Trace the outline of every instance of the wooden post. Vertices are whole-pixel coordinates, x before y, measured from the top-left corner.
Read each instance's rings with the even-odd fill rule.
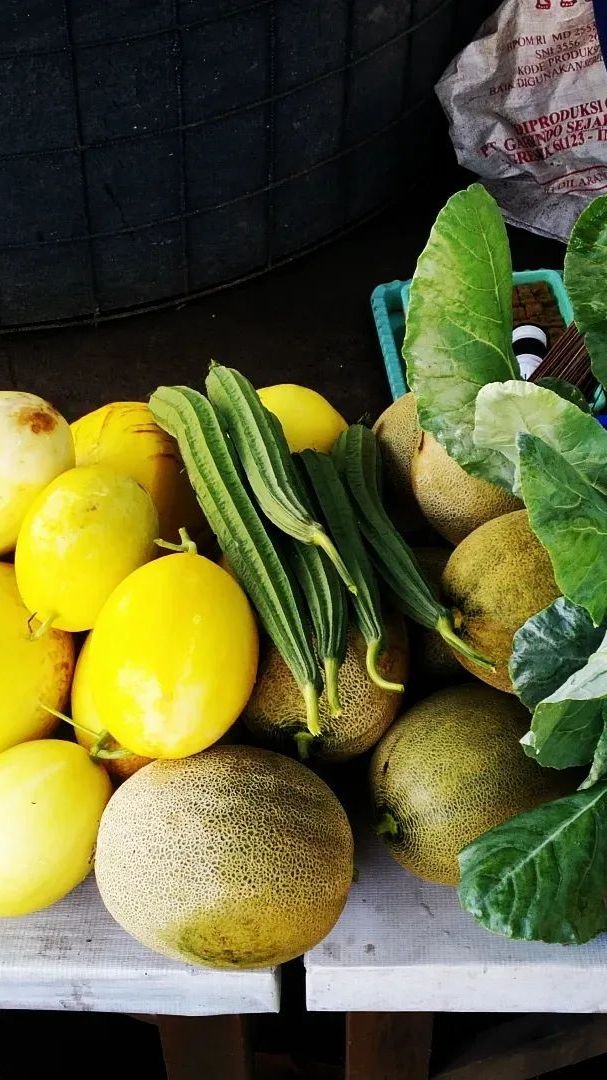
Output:
[[[346,1080],[428,1080],[432,1037],[433,1013],[348,1013],[346,1036]]]
[[[167,1080],[252,1080],[252,1058],[248,1034],[247,1017],[236,1015],[196,1017],[157,1016],[156,1021],[158,1026],[164,1058]]]

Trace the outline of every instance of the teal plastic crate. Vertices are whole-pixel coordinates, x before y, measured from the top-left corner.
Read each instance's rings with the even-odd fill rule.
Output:
[[[406,393],[407,387],[401,354],[411,281],[395,281],[377,286],[371,294],[371,305],[390,389],[394,400]],[[554,270],[539,269],[534,271],[514,272],[512,284],[517,285],[544,282],[548,285],[566,325],[573,321],[572,307],[560,273]]]

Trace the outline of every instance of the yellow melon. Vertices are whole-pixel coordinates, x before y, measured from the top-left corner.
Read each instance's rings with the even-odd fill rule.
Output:
[[[201,533],[205,543],[208,538],[208,528],[189,481],[175,440],[156,424],[146,403],[134,401],[121,401],[108,404],[86,415],[71,425],[77,465],[104,464],[135,479],[148,491],[158,511],[160,536],[166,541],[179,542],[178,531],[182,526],[197,539]]]

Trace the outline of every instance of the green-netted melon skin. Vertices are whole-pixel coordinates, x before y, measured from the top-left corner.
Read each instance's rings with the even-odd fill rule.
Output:
[[[344,907],[353,874],[353,839],[347,816],[329,787],[303,764],[262,748],[222,744],[188,759],[152,762],[124,783],[113,796],[101,820],[96,857],[96,876],[102,899],[115,920],[138,941],[160,953],[189,963],[223,969],[248,969],[279,965],[311,948],[329,932]]]
[[[441,536],[453,544],[457,544],[476,529],[488,521],[522,507],[520,500],[498,486],[468,473],[455,461],[432,435],[424,432],[411,459],[410,473],[412,489],[418,504],[426,519]]]
[[[394,859],[417,877],[440,884],[456,885],[459,879],[458,852],[480,835],[513,816],[574,791],[579,779],[577,774],[542,768],[525,755],[519,741],[529,727],[529,713],[515,698],[478,683],[471,682],[434,693],[405,712],[389,730],[374,751],[369,775],[376,822],[392,820],[395,829],[382,835]]]
[[[321,735],[313,740],[305,740],[303,745],[310,758],[335,763],[344,762],[362,754],[375,745],[396,717],[402,705],[403,694],[379,688],[369,678],[366,668],[366,644],[357,628],[349,627],[346,658],[339,671],[338,684],[342,711],[340,716],[332,717],[323,691],[319,705]],[[256,739],[265,744],[287,750],[295,750],[297,736],[307,731],[305,701],[287,665],[273,645],[269,645],[262,658],[256,685],[243,714],[244,722]],[[400,619],[392,618],[387,625],[386,638],[387,646],[379,659],[380,674],[389,681],[406,684],[409,671],[409,648],[406,626]]]
[[[459,637],[495,664],[495,672],[482,669],[458,652],[454,653],[458,660],[469,672],[498,689],[513,693],[508,667],[512,652],[514,634],[532,616],[552,603],[559,595],[548,553],[530,529],[527,512],[523,510],[504,515],[485,523],[461,542],[450,557],[442,576],[441,589],[444,600],[453,613]]]

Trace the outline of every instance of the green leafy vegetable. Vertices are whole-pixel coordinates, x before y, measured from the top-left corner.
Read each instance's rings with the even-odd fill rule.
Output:
[[[590,790],[577,793],[513,818],[477,839],[460,853],[461,882],[458,893],[462,907],[487,929],[514,938],[566,944],[582,944],[607,929],[604,895],[607,889],[607,783],[601,783]]]
[[[589,412],[590,408],[587,400],[582,392],[578,387],[564,379],[554,377],[546,376],[541,378],[537,381],[536,385],[552,391],[560,397],[573,403],[584,412]]]
[[[573,308],[576,325],[585,338],[585,343],[591,359],[592,369],[597,379],[603,384],[607,383],[607,196],[598,196],[586,207],[574,225],[568,245],[564,266],[564,280]]]
[[[600,780],[604,779],[607,774],[607,705],[603,702],[602,714],[603,718],[603,729],[597,743],[594,754],[591,768],[588,777],[580,786],[580,791],[591,787]]]
[[[439,214],[427,244],[418,261],[411,286],[403,354],[406,363],[408,383],[416,394],[420,427],[433,434],[453,458],[471,473],[507,484],[508,471],[501,457],[488,449],[476,446],[473,440],[475,398],[480,388],[487,383],[518,378],[519,370],[512,348],[512,272],[509,247],[503,219],[496,203],[481,185],[476,184],[454,195]]]
[[[541,765],[562,768],[593,762],[589,778],[581,787],[588,786],[607,774],[607,736],[604,732],[607,696],[607,620],[596,628],[586,611],[561,596],[547,608],[530,618],[515,635],[510,670],[515,691],[526,706],[535,710],[530,731],[522,741],[526,753]]]
[[[603,729],[603,704],[607,698],[607,634],[605,634],[598,647],[588,658],[583,666],[568,677],[558,689],[537,704],[534,713],[530,732],[524,743],[525,751],[542,765],[560,769],[591,762]]]
[[[514,689],[521,701],[531,710],[561,687],[568,678],[585,666],[588,658],[600,645],[607,631],[607,621],[596,628],[586,610],[572,603],[564,597],[559,597],[556,601],[529,619],[514,636],[513,649],[509,670]]]
[[[607,479],[605,466],[600,467],[590,459],[582,460],[584,445],[574,446],[571,431],[566,430],[572,452],[568,456],[533,435],[518,435],[519,461],[522,495],[528,510],[531,528],[549,552],[557,584],[561,592],[573,602],[585,608],[597,626],[607,615],[607,583],[605,577],[607,562]],[[577,414],[607,437],[600,425],[577,410]]]
[[[595,419],[549,389],[522,380],[489,384],[479,391],[476,404],[474,438],[478,447],[497,451],[506,458],[508,484],[516,494],[520,494],[520,478],[518,474],[519,454],[516,438],[522,433],[534,435],[559,452],[567,462],[607,492],[607,433]]]

